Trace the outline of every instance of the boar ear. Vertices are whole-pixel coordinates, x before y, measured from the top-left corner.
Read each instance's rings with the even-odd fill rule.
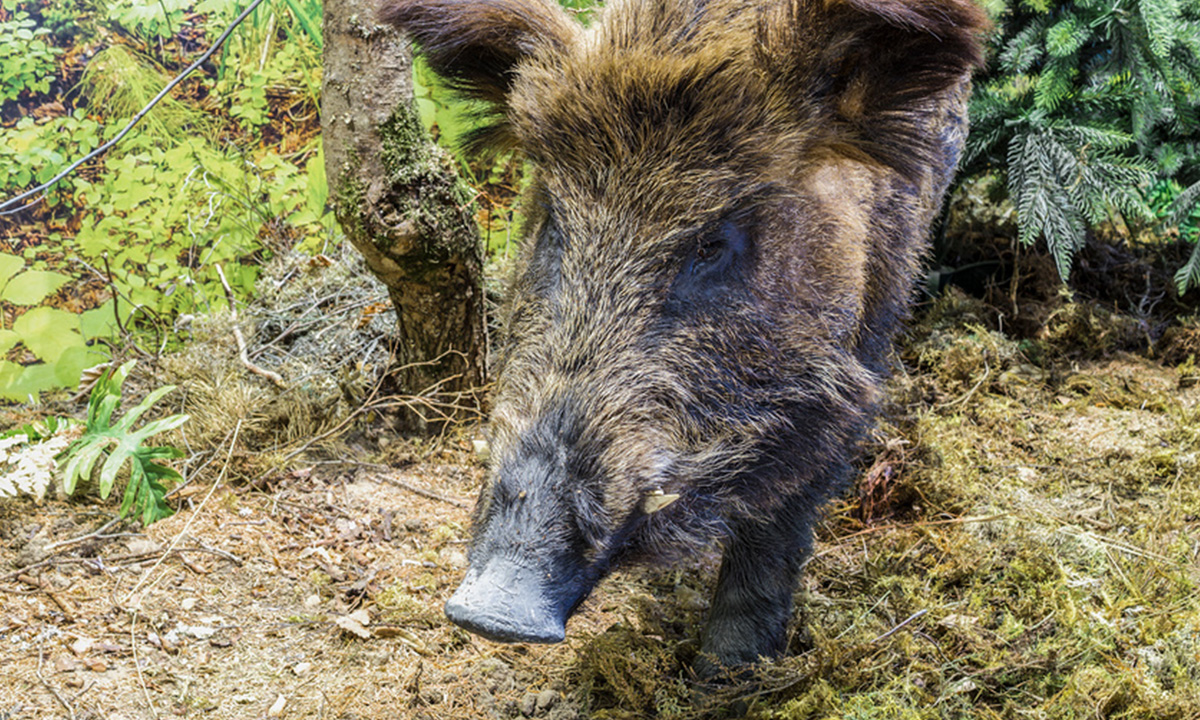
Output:
[[[433,70],[446,79],[452,88],[484,103],[483,117],[485,127],[467,142],[479,148],[511,143],[504,118],[509,91],[520,61],[545,50],[561,52],[572,43],[581,28],[552,0],[385,0],[380,9],[379,20],[407,32],[418,45]]]
[[[804,103],[815,103],[818,117],[832,121],[834,150],[866,155],[911,177],[925,166],[937,137],[927,125],[931,113],[940,113],[949,93],[966,92],[968,75],[983,62],[981,35],[990,26],[986,14],[971,0],[786,0],[775,12],[765,15],[760,40],[779,81],[787,83]]]

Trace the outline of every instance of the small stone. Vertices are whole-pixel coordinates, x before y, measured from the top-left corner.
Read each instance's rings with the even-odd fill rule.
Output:
[[[189,611],[193,610],[196,606],[198,601],[194,598],[189,598],[184,599],[181,603],[181,608],[185,611]]]
[[[309,672],[312,667],[312,663],[306,662],[301,662],[292,667],[293,671],[297,676],[302,676]]]
[[[161,550],[161,545],[150,538],[138,536],[127,540],[126,544],[129,554],[134,555],[149,555],[157,553]]]
[[[536,709],[539,714],[543,714],[552,708],[559,701],[559,694],[553,690],[547,689],[538,694],[536,700]]]
[[[521,714],[526,717],[533,717],[537,710],[538,695],[531,693],[527,693],[521,699],[519,707]]]
[[[74,672],[78,670],[80,666],[78,661],[72,658],[65,656],[59,656],[55,661],[54,666],[55,672],[58,673]]]
[[[335,619],[335,624],[344,631],[354,635],[362,639],[368,639],[372,637],[372,633],[354,619],[350,617],[343,616]]]
[[[88,654],[95,644],[95,641],[90,638],[84,637],[79,637],[70,647],[71,651],[77,656],[82,656]]]

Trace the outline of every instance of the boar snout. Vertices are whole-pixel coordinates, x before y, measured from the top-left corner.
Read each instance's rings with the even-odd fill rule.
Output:
[[[545,571],[527,567],[503,557],[493,557],[477,569],[473,564],[459,587],[445,605],[445,613],[452,622],[487,639],[500,642],[558,643],[565,639],[565,622],[573,606],[564,596],[559,582]]]

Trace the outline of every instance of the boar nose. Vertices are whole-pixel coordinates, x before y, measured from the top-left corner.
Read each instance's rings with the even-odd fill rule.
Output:
[[[564,640],[567,611],[558,606],[541,573],[504,558],[493,557],[477,572],[473,565],[463,582],[445,605],[445,613],[452,622],[487,639],[502,642],[558,643]]]

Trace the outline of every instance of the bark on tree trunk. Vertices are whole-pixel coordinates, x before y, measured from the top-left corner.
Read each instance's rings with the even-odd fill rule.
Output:
[[[322,128],[326,168],[335,212],[350,241],[362,252],[371,271],[385,284],[395,307],[399,326],[399,385],[404,392],[436,401],[452,400],[474,406],[486,376],[486,332],[482,283],[482,249],[478,231],[469,211],[469,194],[458,178],[453,162],[430,141],[414,110],[411,79],[411,45],[401,34],[374,22],[377,0],[324,0],[324,69],[322,93]],[[402,421],[405,430],[428,431],[439,412],[419,408]]]

